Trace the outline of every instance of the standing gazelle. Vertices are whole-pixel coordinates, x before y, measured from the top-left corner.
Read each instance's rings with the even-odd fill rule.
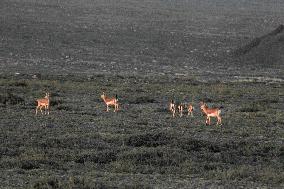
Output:
[[[103,93],[101,96],[101,97],[105,103],[107,107],[107,111],[106,109],[107,113],[109,110],[109,106],[114,106],[114,112],[118,111],[119,106],[118,101],[117,94],[115,98],[113,97],[110,98],[106,96],[104,92]]]
[[[169,107],[170,112],[172,113],[172,116],[174,119],[176,111],[176,106],[174,102],[174,100],[171,100]]]
[[[210,125],[211,123],[210,121],[210,117],[217,117],[217,125],[220,124],[221,124],[221,118],[220,113],[221,115],[221,108],[223,107],[217,108],[208,108],[208,106],[203,102],[200,103],[201,107],[200,107],[203,113],[207,116],[206,119],[206,125]]]
[[[46,109],[45,110],[45,114],[48,114],[49,116],[50,104],[50,93],[46,93],[46,96],[43,98],[35,100],[37,101],[36,114],[37,115],[38,108],[40,110],[43,115],[42,108]]]
[[[180,103],[177,108],[178,108],[178,112],[179,112],[181,118],[183,115],[183,110],[184,106],[183,103]]]
[[[189,116],[193,117],[193,113],[194,107],[193,108],[192,104],[188,104],[188,108],[187,106],[188,112],[188,116]]]

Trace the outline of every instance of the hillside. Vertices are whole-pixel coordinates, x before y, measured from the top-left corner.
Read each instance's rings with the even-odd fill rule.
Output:
[[[253,66],[266,67],[275,67],[279,68],[283,67],[284,57],[284,25],[280,25],[280,26],[276,28],[276,29],[269,33],[260,37],[258,37],[254,39],[249,43],[237,49],[234,53],[235,56],[238,60],[240,64],[253,65]]]

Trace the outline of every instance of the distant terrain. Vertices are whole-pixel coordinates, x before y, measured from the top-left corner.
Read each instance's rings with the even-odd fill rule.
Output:
[[[283,69],[284,57],[284,1],[278,0],[139,0],[1,0],[0,7],[0,188],[176,188],[284,188],[284,74]],[[214,117],[211,126],[205,126],[205,118],[200,109],[200,101],[205,101],[209,107],[223,107],[221,115],[223,120],[222,126],[217,126]],[[195,109],[193,117],[188,116],[172,118],[167,107],[171,99],[179,103],[192,103]],[[43,97],[46,92],[51,92],[51,115],[35,115],[36,99]],[[100,96],[103,91],[110,96],[118,95],[121,110],[117,112],[105,112],[106,108]]]
[[[279,27],[267,34],[256,38],[244,46],[237,49],[235,52],[236,57],[239,58],[240,63],[253,65],[256,69],[257,67],[276,68],[283,69],[284,67],[284,25],[280,25]]]
[[[150,0],[146,1],[122,1],[84,0],[79,2],[74,0],[58,1],[49,0],[45,1],[29,0],[20,1],[16,0],[4,0],[0,2],[1,20],[1,28],[0,32],[1,38],[0,64],[2,73],[17,72],[31,73],[42,72],[61,74],[76,73],[84,74],[105,73],[156,75],[157,74],[168,74],[205,75],[207,71],[225,75],[238,73],[249,74],[269,74],[265,69],[267,64],[273,64],[272,75],[281,77],[283,68],[282,56],[283,44],[281,40],[281,34],[267,39],[261,38],[274,30],[284,22],[283,9],[284,1],[276,0],[269,2],[263,0],[259,1],[207,0],[197,1],[193,0],[169,1]],[[260,45],[239,61],[230,59],[231,53],[257,39],[262,40]],[[251,68],[259,65],[257,71]],[[244,68],[238,65],[246,65]]]

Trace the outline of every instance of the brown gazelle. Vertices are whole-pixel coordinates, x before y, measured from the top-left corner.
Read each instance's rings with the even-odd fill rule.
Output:
[[[45,97],[40,99],[35,100],[37,101],[36,114],[37,116],[38,109],[40,110],[43,115],[42,108],[46,109],[45,110],[45,114],[48,114],[49,116],[50,104],[50,93],[46,93]]]
[[[176,106],[173,100],[171,100],[169,107],[170,112],[172,113],[172,117],[175,117],[176,110]]]
[[[183,103],[180,103],[178,106],[178,111],[180,115],[181,118],[183,115]]]
[[[221,124],[221,118],[220,113],[221,115],[221,108],[223,107],[217,108],[210,108],[203,102],[200,103],[201,107],[200,107],[202,111],[206,116],[206,125],[210,125],[211,124],[210,119],[210,117],[217,117],[217,125],[220,124]]]
[[[106,109],[107,113],[109,110],[109,106],[114,106],[114,112],[118,111],[119,106],[118,101],[117,94],[115,98],[113,97],[110,98],[106,96],[104,92],[103,93],[101,96],[101,97],[105,103],[107,107],[107,111]]]
[[[188,109],[188,116],[189,116],[193,117],[193,113],[194,107],[193,108],[192,104],[188,104],[187,111]]]

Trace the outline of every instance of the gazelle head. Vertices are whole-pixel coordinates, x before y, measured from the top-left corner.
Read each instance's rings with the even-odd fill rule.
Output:
[[[106,96],[104,92],[103,93],[101,96],[102,99],[105,99]]]
[[[170,103],[171,105],[175,105],[175,101],[173,100],[171,100]]]
[[[47,100],[50,96],[50,93],[46,93],[45,97]]]
[[[202,101],[200,103],[200,109],[203,110],[207,108],[208,108],[207,104]]]
[[[193,103],[189,103],[188,105],[188,109],[192,109],[193,111],[194,108],[192,104]]]
[[[201,110],[204,110],[205,108],[205,104],[203,104],[200,106]]]

